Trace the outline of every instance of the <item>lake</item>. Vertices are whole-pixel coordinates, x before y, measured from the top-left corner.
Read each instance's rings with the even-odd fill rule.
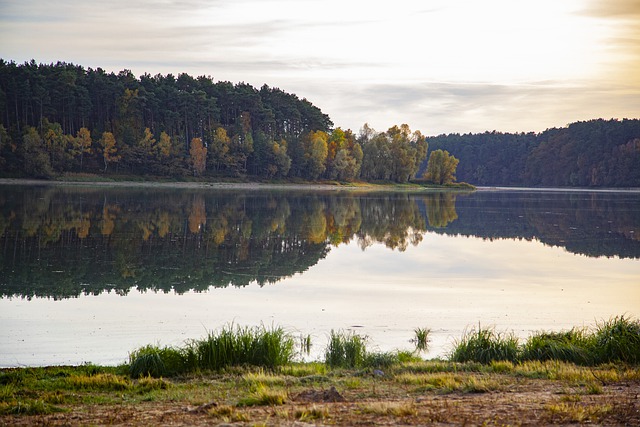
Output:
[[[314,345],[310,358],[320,358],[330,330],[352,331],[369,337],[370,347],[381,351],[411,348],[415,328],[431,328],[430,350],[423,357],[444,357],[464,332],[481,324],[525,338],[535,331],[552,331],[592,325],[617,315],[640,316],[640,193],[627,191],[550,191],[519,189],[488,189],[466,194],[447,192],[404,192],[205,189],[0,184],[0,367],[90,363],[113,365],[126,362],[129,352],[145,344],[181,345],[228,324],[282,326],[296,336],[310,334]]]

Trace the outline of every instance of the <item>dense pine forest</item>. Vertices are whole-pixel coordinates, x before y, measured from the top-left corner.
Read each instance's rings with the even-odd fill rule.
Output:
[[[427,138],[429,148],[446,150],[459,159],[457,179],[479,185],[492,185],[546,187],[640,187],[640,120],[600,120],[573,123],[564,128],[553,128],[540,133],[522,133],[516,134],[493,132],[478,134],[453,134]]]
[[[126,69],[116,74],[66,63],[38,64],[34,61],[18,64],[0,59],[0,176],[50,178],[80,174],[104,176],[156,176],[183,179],[198,177],[204,179],[231,178],[406,182],[422,177],[427,168],[428,153],[438,153],[437,158],[457,169],[457,175],[446,170],[447,180],[465,181],[477,185],[611,187],[640,187],[640,120],[592,120],[538,133],[511,133],[453,134],[426,138],[420,131],[412,132],[407,125],[394,126],[384,132],[377,132],[365,124],[357,133],[334,126],[330,118],[310,102],[282,90],[265,85],[258,89],[246,83],[217,82],[207,76],[145,74],[138,78]],[[443,181],[431,173],[424,176],[435,182]]]

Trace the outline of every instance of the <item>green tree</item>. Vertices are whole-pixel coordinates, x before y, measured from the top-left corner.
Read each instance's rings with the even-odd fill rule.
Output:
[[[51,167],[50,160],[44,142],[35,128],[29,126],[25,129],[25,133],[23,137],[23,142],[20,148],[21,154],[23,159],[24,171],[27,175],[40,178],[49,178],[53,175],[53,171]]]
[[[41,135],[42,133],[44,136],[44,142],[50,157],[50,163],[56,172],[62,172],[67,166],[69,158],[69,154],[67,151],[67,145],[68,139],[64,134],[61,126],[57,123],[50,123],[45,117],[42,121]]]
[[[11,139],[9,135],[4,126],[0,123],[0,166],[3,170],[6,162],[6,156],[5,152],[9,150],[12,145]]]
[[[438,150],[434,150],[429,157],[427,168],[424,175],[424,179],[435,184],[443,185],[452,183],[456,181],[456,169],[459,163],[458,159],[448,153],[448,151]]]

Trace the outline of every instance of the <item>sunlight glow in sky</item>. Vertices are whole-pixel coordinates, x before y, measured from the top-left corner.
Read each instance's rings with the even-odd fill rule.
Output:
[[[20,63],[32,59],[44,63],[63,61],[116,72],[126,68],[138,76],[144,73],[211,75],[215,80],[243,81],[259,87],[265,84],[305,97],[331,117],[336,126],[358,130],[366,121],[377,131],[404,122],[428,135],[453,132],[512,131],[539,131],[579,120],[638,117],[640,106],[640,0],[483,0],[397,0],[393,2],[373,2],[361,0],[124,0],[84,1],[4,0],[0,4],[0,57]]]

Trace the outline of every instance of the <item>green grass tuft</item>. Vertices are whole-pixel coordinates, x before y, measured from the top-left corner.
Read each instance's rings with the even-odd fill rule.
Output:
[[[240,399],[237,406],[270,406],[283,405],[287,399],[287,392],[280,390],[273,390],[263,384],[258,384],[252,392],[247,397]]]
[[[594,347],[593,352],[597,363],[616,362],[623,362],[632,364],[636,364],[640,363],[640,321],[628,318],[623,315],[614,317],[608,321],[598,324],[594,337]]]
[[[494,361],[518,361],[519,352],[518,339],[511,334],[504,334],[498,333],[492,328],[482,328],[480,327],[476,330],[472,330],[464,335],[459,342],[457,342],[450,358],[453,362],[478,362],[484,364],[489,364]]]
[[[570,362],[583,365],[588,364],[593,360],[592,354],[589,353],[590,341],[589,336],[582,330],[573,328],[569,331],[563,332],[544,332],[531,336],[523,346],[521,359],[526,360],[537,360],[541,361],[550,360],[554,360]]]
[[[325,352],[325,363],[332,368],[338,367],[345,368],[356,368],[364,365],[367,355],[366,345],[367,337],[363,337],[352,332],[348,333],[341,331],[337,332],[332,330],[330,336],[328,345]]]
[[[414,342],[417,352],[427,351],[428,345],[429,337],[431,330],[427,328],[415,328],[414,331],[414,337],[412,341]]]
[[[231,325],[224,328],[217,333],[210,333],[206,339],[192,343],[192,347],[198,367],[205,369],[219,370],[230,366],[251,365],[264,367],[272,369],[277,367],[286,365],[292,362],[295,354],[295,339],[279,327],[273,327],[269,329],[263,326],[254,328],[244,327],[235,327]]]
[[[187,371],[187,358],[185,351],[170,347],[161,348],[157,346],[146,345],[130,354],[129,374],[133,378],[140,378],[149,376],[157,378],[176,375]]]
[[[24,401],[20,401],[5,403],[0,403],[0,415],[45,415],[62,412],[66,411],[62,408],[49,404],[42,400],[26,400]]]

